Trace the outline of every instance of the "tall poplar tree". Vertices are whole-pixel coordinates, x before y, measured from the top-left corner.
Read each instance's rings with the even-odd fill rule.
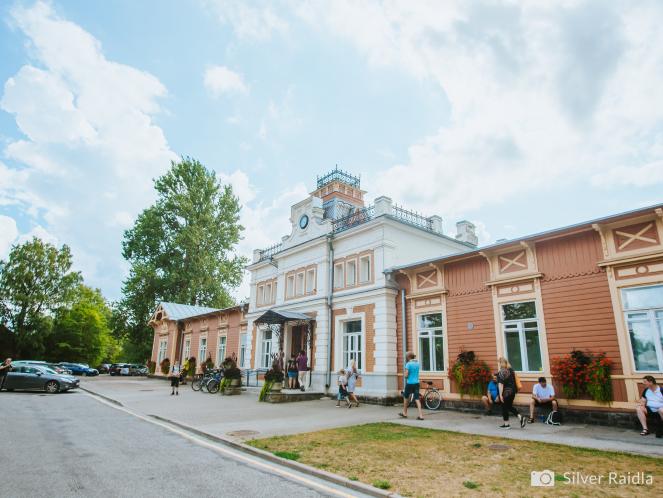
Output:
[[[235,250],[243,229],[239,222],[240,204],[230,185],[223,185],[212,171],[205,168],[198,160],[183,158],[178,162],[173,162],[169,171],[154,182],[157,198],[156,202],[140,214],[133,227],[124,233],[123,256],[131,264],[130,273],[123,286],[123,299],[119,306],[126,314],[125,330],[130,341],[134,343],[136,355],[143,354],[142,361],[149,355],[153,331],[146,324],[159,301],[166,301],[214,307],[229,307],[233,302],[229,291],[241,282],[246,259],[237,255]]]

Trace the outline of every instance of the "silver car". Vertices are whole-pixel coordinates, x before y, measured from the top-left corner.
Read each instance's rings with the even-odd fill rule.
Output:
[[[6,390],[10,391],[15,390],[34,390],[45,391],[48,393],[54,393],[66,391],[70,389],[77,388],[79,384],[79,379],[68,375],[61,375],[48,367],[37,365],[19,365],[17,366],[12,366],[12,370],[8,372],[4,386]]]

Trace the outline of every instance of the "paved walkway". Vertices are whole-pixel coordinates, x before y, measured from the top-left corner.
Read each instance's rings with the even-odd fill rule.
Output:
[[[385,421],[467,433],[537,441],[663,457],[663,439],[657,439],[652,435],[642,438],[635,430],[576,424],[567,424],[555,427],[539,423],[528,425],[526,429],[514,427],[507,432],[498,428],[502,420],[496,416],[485,416],[449,411],[430,412],[425,414],[426,421],[404,420],[396,416],[400,408],[363,405],[358,408],[334,408],[335,402],[328,399],[291,403],[273,404],[257,402],[258,390],[249,390],[237,396],[212,395],[193,391],[189,385],[181,386],[179,396],[170,396],[170,385],[163,380],[140,378],[124,378],[102,376],[94,378],[84,378],[81,382],[82,387],[117,401],[132,410],[145,415],[156,415],[217,436],[242,440],[279,435],[285,435],[360,424]]]

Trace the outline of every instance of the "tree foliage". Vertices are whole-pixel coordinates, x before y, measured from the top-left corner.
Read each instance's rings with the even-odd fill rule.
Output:
[[[123,255],[131,265],[129,277],[124,281],[122,307],[126,313],[126,329],[129,337],[144,354],[143,359],[149,355],[153,331],[146,326],[150,316],[160,301],[216,307],[231,306],[232,300],[229,291],[240,283],[246,259],[235,254],[235,246],[239,242],[243,228],[239,222],[240,204],[230,185],[222,185],[213,171],[207,170],[199,161],[184,157],[180,162],[173,162],[169,171],[154,182],[157,198],[156,202],[141,213],[132,228],[124,233]]]
[[[63,245],[60,249],[37,238],[11,248],[7,261],[0,261],[0,321],[11,333],[12,353],[19,357],[44,354],[45,340],[51,330],[53,316],[57,310],[70,304],[74,295],[75,290],[82,279],[79,273],[71,270],[72,258],[69,246]]]

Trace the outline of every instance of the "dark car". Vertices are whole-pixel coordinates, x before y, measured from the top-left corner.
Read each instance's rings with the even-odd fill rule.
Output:
[[[109,373],[109,371],[111,364],[110,364],[105,363],[98,366],[97,369],[100,374],[104,374]]]
[[[58,365],[71,371],[75,375],[79,375],[94,376],[99,375],[99,371],[88,366],[84,364],[70,363],[62,362],[58,364]]]
[[[79,384],[79,380],[70,376],[57,374],[55,371],[45,366],[31,365],[20,365],[18,366],[13,366],[11,371],[7,375],[5,383],[5,388],[9,391],[17,389],[20,390],[34,390],[45,391],[48,393],[54,393],[66,391],[70,389],[77,388]]]
[[[127,364],[121,363],[115,363],[110,366],[109,370],[109,374],[112,376],[121,375],[121,370],[126,367],[124,366]]]

